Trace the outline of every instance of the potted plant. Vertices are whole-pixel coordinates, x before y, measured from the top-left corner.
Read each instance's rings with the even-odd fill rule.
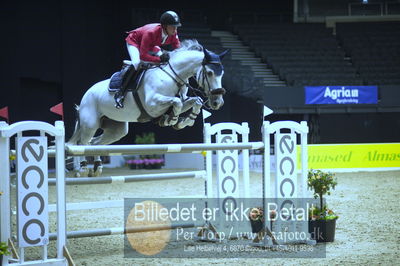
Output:
[[[155,136],[154,132],[150,132],[148,133],[144,133],[141,135],[136,135],[135,138],[135,143],[138,144],[154,144],[155,142]]]
[[[278,245],[278,243],[275,237],[272,233],[268,228],[265,228],[265,224],[264,213],[263,208],[259,207],[255,207],[251,209],[250,210],[249,215],[249,219],[252,230],[252,233],[257,233],[256,237],[252,241],[256,243],[260,242],[267,234],[270,237],[274,245]],[[270,212],[270,226],[272,227],[273,220],[276,219],[276,215],[277,215],[276,211],[272,210]]]
[[[323,196],[331,194],[330,190],[335,189],[337,182],[333,173],[310,169],[308,172],[308,188],[313,191],[315,199],[319,198],[319,208],[313,205],[309,210],[309,232],[311,233],[311,237],[318,242],[333,242],[334,240],[336,224],[336,220],[338,219],[338,215],[335,214],[333,210],[329,209],[326,204],[324,206],[324,201]]]
[[[153,154],[155,155],[141,155],[135,160],[130,161],[134,164],[139,164],[135,167],[132,167],[132,165],[130,165],[131,168],[136,169],[161,169],[161,167],[165,165],[163,155],[157,155]],[[148,133],[144,133],[141,135],[136,135],[135,138],[135,143],[138,144],[154,144],[155,142],[155,136],[154,132],[150,132]]]
[[[144,164],[143,160],[139,159],[138,159],[135,157],[131,158],[130,158],[126,160],[126,164],[128,165],[130,169],[143,169],[144,165]]]
[[[2,265],[3,257],[3,255],[10,255],[10,253],[8,245],[4,242],[0,242],[0,265]]]

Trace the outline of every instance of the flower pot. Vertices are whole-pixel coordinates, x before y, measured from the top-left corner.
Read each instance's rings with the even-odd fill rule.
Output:
[[[262,220],[254,220],[250,219],[251,229],[252,227],[252,233],[257,233],[261,231],[264,227],[264,224]]]
[[[333,242],[335,237],[336,219],[332,219],[330,220],[313,220],[309,221],[309,232],[311,235],[311,239],[315,240],[318,242]]]
[[[249,219],[252,230],[252,233],[257,233],[261,231],[265,226],[264,227],[263,209],[260,207],[255,207],[251,209],[249,213]]]

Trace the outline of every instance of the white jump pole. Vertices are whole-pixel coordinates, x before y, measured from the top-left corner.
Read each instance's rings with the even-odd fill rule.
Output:
[[[205,178],[206,174],[206,171],[183,171],[185,172],[162,173],[143,174],[137,175],[118,176],[98,177],[92,177],[84,178],[86,177],[76,178],[66,178],[65,181],[66,185],[77,185],[100,184],[125,183],[138,182],[150,181],[165,180],[175,179],[192,178]],[[55,185],[57,178],[49,178],[49,185]]]
[[[67,232],[67,238],[82,238],[87,237],[104,236],[115,235],[135,233],[156,231],[169,230],[180,228],[192,228],[198,226],[193,223],[180,223],[182,224],[160,225],[156,225],[137,227],[121,227],[109,228],[97,229],[85,230],[71,231]],[[58,238],[56,234],[50,234],[50,240],[54,240]]]
[[[149,154],[181,153],[198,153],[204,151],[229,150],[239,150],[258,149],[263,148],[264,144],[261,142],[249,142],[247,143],[204,143],[206,144],[199,143],[177,144],[153,144],[149,145],[145,144],[141,145],[95,145],[91,146],[73,145],[66,145],[66,155],[71,156],[93,156],[97,155],[104,156],[120,155]]]

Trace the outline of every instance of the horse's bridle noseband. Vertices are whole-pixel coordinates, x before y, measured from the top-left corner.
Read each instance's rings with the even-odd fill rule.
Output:
[[[216,88],[218,89],[210,90],[210,94],[213,95],[224,95],[226,94],[226,90],[223,88]]]

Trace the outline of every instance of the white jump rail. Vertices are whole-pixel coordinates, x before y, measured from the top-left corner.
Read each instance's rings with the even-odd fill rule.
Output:
[[[143,174],[133,175],[119,176],[91,177],[69,178],[65,179],[67,185],[78,185],[101,184],[124,183],[147,181],[151,181],[164,180],[174,179],[195,178],[206,178],[206,171],[181,171],[183,172],[159,173]],[[57,180],[56,178],[49,178],[49,185],[55,185]]]
[[[141,174],[137,175],[119,176],[97,177],[83,178],[66,178],[66,185],[82,185],[105,184],[125,183],[138,182],[144,182],[164,180],[170,180],[200,178],[205,179],[207,175],[206,176],[206,171],[183,171],[181,172],[163,173]],[[95,209],[114,208],[119,208],[124,207],[124,200],[104,200],[106,201],[85,202],[67,203],[66,207],[66,211],[91,210]],[[57,210],[55,204],[49,204],[49,212],[56,212]],[[56,185],[56,178],[49,178],[49,185]],[[205,195],[192,195],[188,196],[179,196],[185,198],[202,197]]]
[[[93,156],[98,155],[102,156],[125,155],[132,155],[139,154],[143,155],[148,154],[182,153],[198,153],[204,151],[231,150],[231,149],[240,150],[259,149],[264,147],[263,142],[250,142],[246,143],[209,143],[204,144],[200,143],[178,144],[158,144],[148,145],[144,144],[140,145],[96,145],[90,146],[70,145],[66,145],[66,156]]]
[[[195,227],[200,226],[200,224],[190,223],[179,223],[181,224],[161,225],[157,225],[137,227],[127,227],[129,228],[121,227],[94,229],[83,230],[71,231],[67,232],[67,238],[78,238],[91,237],[102,236],[117,235],[134,233],[155,231],[168,230],[180,228],[191,228]],[[56,234],[50,234],[50,240],[54,240],[58,238]]]

